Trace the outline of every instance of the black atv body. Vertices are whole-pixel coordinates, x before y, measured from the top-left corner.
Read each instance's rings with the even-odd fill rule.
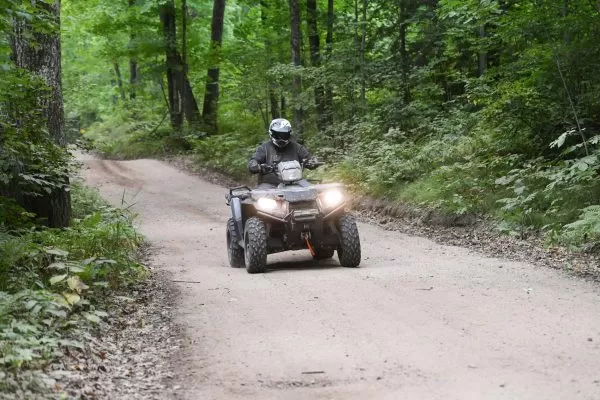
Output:
[[[330,259],[337,250],[341,266],[356,267],[360,264],[360,242],[357,226],[353,217],[346,212],[347,204],[344,186],[340,184],[310,184],[294,171],[294,176],[291,182],[281,184],[273,189],[251,189],[245,186],[231,188],[226,198],[232,215],[227,224],[227,241],[229,260],[232,267],[246,267],[249,273],[265,272],[267,264],[267,254],[291,250],[309,249],[315,259]],[[279,168],[283,170],[286,166],[289,162],[280,164]]]

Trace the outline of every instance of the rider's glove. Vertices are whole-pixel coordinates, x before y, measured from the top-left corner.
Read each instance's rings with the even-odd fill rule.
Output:
[[[273,166],[265,164],[261,164],[260,166],[261,170],[261,173],[265,174],[272,173],[274,170]]]
[[[310,170],[315,169],[317,166],[314,164],[318,161],[314,158],[312,158],[304,161],[304,167]]]
[[[249,172],[254,173],[260,173],[262,169],[261,170],[261,166],[255,159],[251,159],[248,164],[248,168]]]

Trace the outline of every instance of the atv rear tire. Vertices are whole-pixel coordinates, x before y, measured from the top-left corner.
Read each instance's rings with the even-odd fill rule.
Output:
[[[256,217],[251,217],[246,222],[244,233],[245,252],[245,265],[248,273],[260,273],[265,272],[267,260],[267,236],[265,223],[260,219]]]
[[[233,218],[230,218],[227,223],[227,246],[229,262],[231,267],[236,268],[240,268],[244,267],[245,263],[244,256],[244,250],[239,244],[235,221]]]
[[[334,250],[332,249],[324,249],[316,248],[318,249],[314,249],[315,255],[314,253],[313,259],[318,260],[323,260],[332,258],[334,254]]]
[[[338,220],[337,224],[339,236],[338,254],[339,262],[343,267],[354,268],[359,266],[361,259],[361,251],[359,234],[355,219],[351,215],[343,214]]]

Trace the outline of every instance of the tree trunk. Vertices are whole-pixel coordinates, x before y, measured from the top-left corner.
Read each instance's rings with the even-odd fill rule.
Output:
[[[173,0],[161,5],[159,12],[162,25],[166,54],[166,62],[168,89],[168,98],[171,120],[171,124],[174,130],[181,131],[183,124],[183,118],[181,98],[181,93],[183,89],[183,73],[181,63],[177,53],[176,16],[176,12]]]
[[[116,94],[118,87],[116,79],[112,78],[110,82],[111,87],[113,88],[111,98],[112,105],[116,108],[116,106],[118,103],[118,97]]]
[[[295,67],[300,67],[302,63],[301,50],[301,18],[298,0],[289,0],[290,13],[291,43],[292,62]],[[302,106],[300,103],[300,97],[302,89],[302,83],[299,71],[296,71],[293,76],[292,86],[293,106],[293,116],[294,130],[298,136],[301,136],[303,132],[303,111]]]
[[[404,103],[406,104],[410,103],[411,99],[410,86],[408,80],[410,67],[407,49],[407,32],[408,10],[406,3],[407,0],[399,0],[399,25],[400,29],[399,33],[400,41],[400,59],[403,84],[403,95]]]
[[[311,65],[314,68],[318,68],[321,66],[320,43],[317,20],[317,4],[316,0],[307,0],[307,23],[309,44]],[[318,129],[321,130],[326,126],[324,91],[323,84],[318,81],[315,83],[314,92],[315,102],[317,114]]]
[[[569,14],[569,0],[563,0],[563,3],[561,9],[561,16],[562,18],[566,18]],[[568,27],[566,25],[565,27],[563,36],[565,44],[569,45],[572,41],[572,36],[570,31]]]
[[[181,93],[181,103],[184,109],[183,108],[184,117],[186,114],[185,110],[187,102],[187,86],[186,88],[187,79],[188,70],[187,59],[187,0],[182,0],[182,5],[181,9],[182,13],[182,39],[181,58],[182,74],[180,78],[180,82],[183,89]]]
[[[361,84],[361,92],[360,101],[361,111],[363,115],[367,112],[366,93],[366,70],[365,66],[366,62],[365,56],[366,50],[366,42],[367,20],[367,0],[362,0],[362,28],[361,32],[360,55],[360,62]]]
[[[187,74],[184,74],[183,79],[183,85],[184,95],[181,97],[185,100],[183,103],[185,117],[188,122],[191,126],[196,128],[200,125],[201,117],[198,104],[196,99],[190,82]]]
[[[124,90],[122,77],[119,65],[116,61],[113,65],[117,80],[118,89],[120,94],[121,99],[125,102],[126,98],[125,90]]]
[[[275,90],[276,86],[275,82],[269,80],[268,84],[267,93],[269,100],[270,110],[271,114],[271,118],[274,119],[281,117],[278,101]],[[260,0],[261,10],[261,21],[264,32],[268,32],[268,11],[269,7],[267,1],[268,0]],[[272,46],[271,41],[267,36],[264,43],[265,47],[265,52],[268,66],[273,65]]]
[[[358,0],[354,0],[354,36],[353,59],[353,69],[352,73],[351,82],[347,89],[347,94],[350,104],[350,118],[354,117],[357,113],[357,106],[355,98],[356,93],[356,76],[358,75],[360,79],[360,65],[359,52],[360,48],[359,23],[359,11]]]
[[[133,60],[130,60],[130,99],[135,101],[136,97],[136,87],[138,79],[138,73],[137,61]]]
[[[225,5],[225,0],[214,0],[213,5],[213,11],[211,27],[211,33],[210,66],[207,72],[207,76],[206,85],[203,108],[203,119],[206,127],[210,133],[218,133],[218,112],[219,90],[219,77],[220,71],[219,67],[220,61],[224,19]]]
[[[480,50],[480,51],[478,55],[478,77],[480,77],[484,75],[487,70],[488,64],[488,55],[486,51]],[[486,36],[485,24],[481,24],[479,28],[479,36],[480,40],[483,40]]]
[[[334,17],[334,0],[328,0],[327,26],[326,43],[326,59],[328,63],[331,59],[332,55],[333,43]],[[325,98],[324,103],[326,123],[327,127],[333,123],[333,90],[331,84],[326,83],[325,88]]]
[[[60,0],[55,0],[52,4],[44,3],[36,4],[48,14],[44,17],[51,19],[53,31],[41,33],[32,31],[31,27],[24,21],[14,21],[14,35],[12,39],[13,60],[18,67],[25,69],[42,78],[51,90],[49,96],[43,96],[38,99],[39,107],[42,112],[41,118],[45,119],[47,128],[50,135],[59,146],[66,147],[67,141],[64,125],[64,113],[61,80],[60,12]],[[38,197],[25,199],[25,205],[28,210],[47,220],[50,227],[65,227],[69,225],[71,214],[71,204],[69,191],[67,190],[69,183],[67,179],[62,188],[54,189],[49,194],[45,193]]]
[[[275,84],[272,82],[269,83],[268,93],[271,113],[271,118],[273,119],[280,118],[281,116],[281,112],[279,108],[279,105],[277,97],[275,91]]]
[[[138,72],[137,61],[132,57],[129,62],[130,72],[130,77],[129,94],[131,100],[135,100],[136,96],[136,88],[138,77]],[[132,30],[130,36],[130,43],[135,43],[136,36],[134,30]],[[128,0],[129,7],[134,6],[136,0]]]

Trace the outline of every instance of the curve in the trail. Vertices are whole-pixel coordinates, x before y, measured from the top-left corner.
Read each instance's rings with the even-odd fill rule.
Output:
[[[600,399],[600,291],[597,286],[556,271],[504,260],[487,258],[462,248],[442,246],[422,238],[408,236],[365,224],[359,226],[363,249],[363,261],[359,269],[341,269],[336,259],[316,263],[306,251],[269,255],[269,272],[251,276],[242,269],[228,268],[225,244],[225,226],[228,210],[223,200],[227,189],[206,182],[159,161],[143,160],[123,162],[86,159],[85,180],[118,205],[124,198],[140,216],[139,227],[156,249],[151,263],[170,272],[180,289],[177,319],[187,332],[186,346],[171,360],[182,384],[181,397],[191,399],[495,399]]]

